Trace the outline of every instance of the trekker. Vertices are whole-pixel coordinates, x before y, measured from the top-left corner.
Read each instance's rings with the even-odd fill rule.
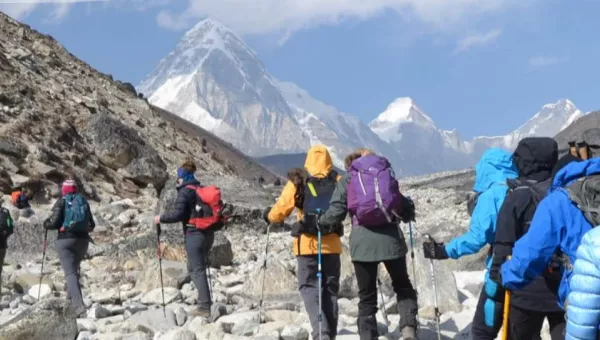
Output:
[[[342,221],[326,225],[318,223],[319,210],[324,212],[328,207],[336,185],[340,177],[333,169],[333,163],[330,155],[326,147],[322,145],[315,145],[309,149],[305,162],[304,171],[292,170],[287,176],[291,178],[285,185],[280,196],[274,206],[265,210],[264,216],[267,223],[275,224],[283,222],[292,212],[296,208],[298,221],[292,228],[293,243],[292,248],[298,264],[298,272],[299,289],[309,316],[312,329],[312,339],[333,340],[337,337],[338,314],[338,298],[341,262],[342,243],[340,238],[343,234]],[[319,310],[318,292],[318,245],[317,228],[321,228],[322,236],[321,248],[322,298],[321,310]],[[319,316],[322,312],[322,338],[319,337]]]
[[[58,230],[58,234],[56,242],[56,247],[59,257],[60,262],[66,278],[68,295],[77,315],[81,314],[85,311],[85,307],[82,295],[79,281],[80,277],[80,264],[86,254],[90,241],[90,237],[89,233],[95,228],[95,223],[88,202],[78,191],[76,182],[71,178],[62,183],[62,196],[54,205],[52,209],[52,214],[44,222],[44,228],[48,230]]]
[[[582,161],[573,161],[576,158],[570,155],[565,156],[572,161],[565,166],[564,161],[559,161],[557,167],[564,166],[556,175],[549,193],[539,204],[528,232],[516,242],[511,259],[502,264],[499,280],[505,288],[514,291],[522,289],[545,271],[555,256],[562,265],[561,270],[562,279],[558,290],[558,303],[573,319],[567,319],[567,333],[584,335],[585,336],[569,339],[596,339],[596,329],[578,327],[586,320],[578,317],[580,309],[589,303],[585,296],[580,294],[569,295],[572,286],[589,291],[596,289],[583,280],[573,276],[572,265],[578,257],[576,252],[584,235],[600,222],[594,210],[598,208],[600,169],[600,157]],[[559,256],[554,255],[559,251]]]
[[[19,217],[27,218],[31,217],[34,213],[29,202],[29,201],[33,196],[33,191],[28,188],[21,191],[18,189],[12,192],[11,197],[11,204],[19,210]]]
[[[1,283],[2,269],[8,246],[7,244],[8,238],[14,231],[14,222],[8,209],[1,206],[2,202],[0,200],[0,289],[1,287]]]
[[[414,205],[400,193],[393,171],[387,159],[374,154],[367,149],[358,149],[346,158],[345,164],[348,171],[337,184],[328,210],[320,219],[321,225],[333,225],[341,223],[349,212],[352,219],[352,230],[350,236],[350,250],[359,289],[359,313],[357,323],[360,340],[370,340],[379,338],[376,317],[377,309],[377,271],[379,263],[383,262],[390,276],[397,300],[400,317],[399,326],[404,340],[416,340],[417,314],[418,310],[416,293],[409,279],[406,261],[407,247],[404,236],[399,227],[400,217],[405,223],[414,219]],[[373,174],[372,169],[379,175]],[[372,206],[379,208],[368,209]]]
[[[527,232],[537,206],[546,195],[551,184],[552,179],[551,175],[558,158],[558,145],[554,139],[546,137],[534,137],[521,140],[513,154],[513,160],[520,176],[516,179],[507,181],[510,189],[499,212],[493,249],[494,254],[490,271],[490,277],[494,282],[500,267],[511,253],[515,242]],[[565,325],[564,312],[557,304],[557,293],[560,282],[560,273],[555,271],[538,277],[521,291],[515,291],[512,295],[510,303],[508,334],[510,339],[540,339],[544,318],[548,319],[553,340],[563,339],[563,333]],[[494,299],[499,302],[504,303],[504,290],[500,289]]]
[[[596,340],[600,326],[600,295],[600,228],[594,228],[584,235],[576,253],[576,258],[573,268],[573,272],[570,282],[571,291],[568,296],[569,305],[567,309],[567,319],[568,324],[565,339],[570,340]]]
[[[475,254],[481,250],[486,244],[492,245],[494,241],[498,213],[505,199],[508,189],[507,180],[516,178],[518,174],[511,154],[499,148],[492,148],[485,152],[475,168],[475,181],[473,189],[477,196],[470,223],[469,231],[465,234],[454,239],[447,244],[426,242],[423,243],[424,254],[426,258],[441,260],[450,258],[457,259],[463,256]],[[503,305],[490,298],[496,296],[498,291],[497,283],[490,281],[488,271],[485,272],[484,287],[480,295],[471,330],[473,340],[491,340],[495,339],[502,325],[502,311]],[[489,270],[491,263],[491,248],[486,261],[486,266]]]
[[[207,270],[210,251],[214,242],[214,230],[210,229],[202,230],[194,225],[194,220],[198,197],[196,190],[202,187],[200,183],[195,176],[197,168],[194,160],[186,159],[177,171],[177,178],[176,183],[178,193],[174,204],[171,210],[159,215],[155,216],[154,220],[155,224],[165,223],[169,224],[181,222],[183,227],[185,247],[188,261],[187,267],[193,282],[198,292],[198,307],[189,313],[193,315],[208,318],[211,316],[212,301],[207,274]]]

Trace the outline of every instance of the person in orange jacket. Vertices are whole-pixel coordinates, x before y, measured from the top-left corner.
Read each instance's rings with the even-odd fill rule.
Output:
[[[317,145],[310,148],[305,163],[304,169],[293,170],[288,174],[289,180],[284,187],[280,196],[275,205],[265,210],[264,217],[267,223],[281,223],[297,208],[297,221],[292,228],[293,243],[292,247],[298,263],[298,270],[299,290],[303,298],[306,310],[311,322],[313,339],[332,340],[336,338],[338,319],[338,306],[337,302],[339,289],[342,243],[340,238],[343,234],[343,227],[341,223],[331,226],[319,226],[317,222],[320,213],[328,210],[329,203],[335,189],[337,181],[341,178],[333,168],[333,163],[330,155],[326,147],[322,145]],[[319,307],[318,294],[318,242],[317,231],[320,227],[322,236],[321,242],[322,304]],[[322,312],[322,334],[319,338],[319,316]]]

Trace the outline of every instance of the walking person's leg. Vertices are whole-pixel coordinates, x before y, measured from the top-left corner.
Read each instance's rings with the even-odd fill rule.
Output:
[[[64,272],[67,286],[67,292],[72,304],[75,308],[80,308],[85,307],[81,293],[78,276],[79,264],[84,255],[88,245],[87,241],[83,242],[83,240],[71,238],[72,239],[60,239],[56,241],[57,250],[62,268]]]
[[[327,334],[330,339],[334,339],[337,335],[338,317],[339,313],[337,300],[340,286],[340,272],[341,264],[340,255],[334,254],[322,256],[323,291],[322,307],[324,315],[324,321],[326,321],[328,332]]]
[[[5,249],[0,248],[0,287],[2,284],[2,278],[3,266],[6,253],[7,250]],[[0,291],[0,297],[1,295],[1,289]]]
[[[495,340],[502,326],[503,304],[494,302],[493,300],[489,299],[484,289],[482,289],[476,309],[471,328],[472,340]]]
[[[376,315],[378,309],[377,304],[377,274],[378,262],[353,262],[359,290],[359,303],[358,328],[360,340],[372,340],[377,339],[379,335],[378,333]]]
[[[302,296],[307,314],[308,314],[312,329],[312,339],[319,340],[319,317],[318,282],[317,271],[318,273],[318,262],[317,255],[303,255],[297,256],[298,270],[297,268],[299,289]],[[331,340],[329,336],[331,332],[328,322],[322,322],[322,340]],[[324,267],[325,255],[322,258],[322,273],[324,274],[325,270]],[[328,320],[325,313],[323,321]],[[323,295],[323,302],[326,298]],[[324,305],[322,309],[326,309]],[[322,289],[325,290],[324,286]]]
[[[548,320],[551,339],[554,340],[561,340],[565,338],[566,327],[565,312],[556,312],[554,313],[548,313],[546,316]]]
[[[416,290],[413,287],[409,277],[407,269],[406,258],[402,256],[402,258],[397,259],[384,262],[384,263],[392,281],[392,285],[398,302],[398,310],[400,317],[399,329],[402,331],[405,338],[416,337],[418,307]]]
[[[511,305],[509,315],[509,340],[531,339],[534,340],[541,339],[541,331],[545,317],[545,313],[522,309]]]
[[[188,269],[193,282],[198,292],[198,308],[192,313],[198,316],[209,317],[212,303],[206,270],[207,261],[207,257],[214,241],[214,233],[208,232],[193,231],[187,234],[185,238],[185,248],[188,260]]]

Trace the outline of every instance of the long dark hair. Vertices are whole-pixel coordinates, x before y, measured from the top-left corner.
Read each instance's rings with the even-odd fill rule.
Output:
[[[304,192],[306,179],[306,171],[301,168],[293,168],[288,171],[287,176],[288,180],[294,184],[296,191],[294,197],[295,203],[295,207],[301,209],[303,205],[304,199]]]

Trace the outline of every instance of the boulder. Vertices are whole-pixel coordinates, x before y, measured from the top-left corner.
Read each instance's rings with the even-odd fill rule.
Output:
[[[39,287],[40,276],[29,272],[18,275],[15,282],[15,289],[18,293],[23,294],[28,294],[33,287]],[[52,281],[50,277],[44,276],[42,279],[42,285],[47,285],[51,289],[52,285]],[[34,293],[37,299],[37,288]],[[44,290],[44,288],[41,289]]]
[[[149,145],[140,137],[136,131],[120,122],[110,117],[104,113],[92,116],[82,133],[89,141],[93,147],[96,154],[102,162],[114,170],[118,170],[126,178],[143,185],[151,184],[160,191],[163,188],[168,177],[166,170],[166,165],[154,148]]]
[[[5,324],[0,329],[0,339],[23,340],[54,340],[75,339],[78,333],[78,329],[75,315],[69,306],[69,302],[63,299],[48,299],[40,302]]]
[[[190,331],[189,330],[179,329],[174,329],[159,338],[159,340],[196,340],[196,335]]]
[[[308,340],[309,336],[309,334],[307,330],[297,325],[289,324],[284,327],[280,334],[281,339],[286,340]]]
[[[226,333],[242,336],[251,336],[255,332],[258,327],[258,319],[259,315],[258,312],[242,312],[222,317],[218,320],[216,322],[217,325],[221,325]]]
[[[44,239],[44,229],[42,225],[43,219],[33,219],[21,219],[17,222],[13,234],[8,239],[8,249],[19,249],[19,261],[28,261],[41,258],[42,247]],[[46,250],[47,259],[52,258],[57,258],[57,254],[55,249],[53,240],[56,239],[56,231],[48,231],[48,246]],[[39,276],[37,276],[38,281],[30,284],[28,287],[29,289],[34,284],[39,283]],[[28,289],[23,291],[27,292]]]
[[[162,305],[163,299],[162,301],[162,296],[163,290],[160,288],[158,288],[148,292],[142,297],[141,302],[148,305]],[[177,300],[181,299],[182,296],[180,291],[178,289],[170,287],[164,287],[164,303],[168,304]]]
[[[8,172],[4,169],[0,169],[0,191],[5,194],[9,194],[12,192],[13,184],[12,180]]]
[[[159,332],[167,332],[173,328],[177,327],[175,313],[170,309],[166,309],[164,315],[162,308],[157,308],[140,312],[133,315],[128,321],[144,330],[146,330],[154,333]]]
[[[186,283],[190,282],[190,278],[188,274],[186,263],[164,260],[162,262],[162,272],[164,287],[170,287],[180,289]],[[155,261],[148,261],[145,266],[143,271],[138,278],[135,285],[136,289],[144,292],[159,288],[161,287],[159,266],[158,261],[154,260]]]
[[[209,265],[214,268],[219,268],[223,266],[231,265],[234,256],[231,243],[228,239],[223,232],[216,232],[214,242],[209,254]]]
[[[38,294],[40,298],[42,298],[48,296],[52,293],[52,288],[50,285],[42,283],[42,285],[36,284],[29,289],[27,293],[29,297],[36,298],[37,300]]]
[[[297,291],[298,284],[296,276],[281,261],[270,259],[267,263],[267,267],[265,275],[265,282],[264,293],[266,296],[271,295],[286,294]],[[257,266],[255,270],[251,272],[243,288],[243,292],[250,295],[258,297],[261,295],[261,288],[263,280],[263,270],[261,267]]]

